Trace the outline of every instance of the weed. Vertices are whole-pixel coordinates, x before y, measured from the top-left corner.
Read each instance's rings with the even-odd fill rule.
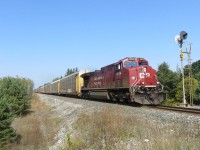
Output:
[[[37,96],[33,95],[31,110],[27,115],[21,117],[15,118],[15,119],[12,125],[17,131],[18,134],[20,135],[21,139],[19,143],[12,144],[10,147],[11,150],[17,149],[22,150],[31,149],[29,150],[36,149],[48,149],[48,145],[52,144],[54,140],[55,135],[59,129],[60,119],[50,115],[51,107],[50,107],[44,104],[46,103],[41,102]]]
[[[113,150],[115,149],[120,150],[124,149],[147,150],[163,150],[168,149],[172,150],[181,149],[181,150],[188,149],[194,150],[200,148],[199,124],[183,123],[172,123],[170,124],[169,120],[159,121],[152,121],[151,117],[144,119],[139,118],[135,115],[125,115],[123,111],[119,108],[114,109],[109,107],[103,109],[99,111],[95,111],[91,113],[82,113],[74,124],[74,129],[71,135],[67,135],[65,147],[62,149],[71,150],[87,149],[108,150]]]

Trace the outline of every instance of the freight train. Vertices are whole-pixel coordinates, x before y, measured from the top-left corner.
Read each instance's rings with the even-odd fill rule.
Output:
[[[41,93],[63,95],[74,95],[78,97],[86,98],[86,99],[91,97],[95,95],[101,95],[106,93],[107,100],[118,101],[124,101],[135,102],[141,104],[145,104],[158,105],[162,103],[164,99],[163,87],[158,80],[156,74],[156,70],[149,66],[148,61],[143,58],[127,57],[115,63],[103,67],[99,70],[94,71],[84,70],[79,71],[53,82],[40,87],[37,90],[37,92]]]

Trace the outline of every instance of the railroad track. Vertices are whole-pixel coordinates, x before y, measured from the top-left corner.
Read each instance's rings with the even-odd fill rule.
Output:
[[[185,107],[179,107],[165,106],[150,106],[150,108],[159,109],[171,111],[181,112],[188,113],[196,114],[200,114],[200,109],[191,108]]]

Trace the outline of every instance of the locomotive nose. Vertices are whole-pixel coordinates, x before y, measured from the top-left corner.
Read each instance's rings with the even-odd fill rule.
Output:
[[[134,94],[134,98],[133,101],[134,101],[141,104],[148,105],[158,105],[164,101],[164,97],[163,92],[157,92],[153,91],[152,93],[148,93],[147,90],[149,89],[144,88],[143,91],[138,91],[136,90]]]

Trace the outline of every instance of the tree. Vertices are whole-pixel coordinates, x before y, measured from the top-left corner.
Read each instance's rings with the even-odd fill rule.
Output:
[[[192,74],[195,75],[199,73],[200,73],[200,60],[197,61],[192,63]]]
[[[0,148],[2,148],[7,144],[10,142],[12,142],[16,140],[17,139],[17,135],[15,130],[11,127],[11,124],[14,118],[13,114],[12,113],[11,107],[9,105],[7,101],[9,100],[5,97],[0,99]]]
[[[195,92],[194,103],[196,104],[200,104],[200,71],[194,75],[192,76],[198,81],[198,85],[197,88]]]
[[[24,78],[19,79],[22,80],[19,82],[22,82],[21,88],[25,89],[24,90],[23,101],[23,105],[22,112],[24,112],[28,110],[29,108],[30,110],[31,105],[31,101],[33,90],[34,84],[32,80]]]
[[[17,115],[20,115],[24,113],[30,108],[31,104],[31,98],[33,90],[33,84],[32,80],[23,78],[18,78],[6,77],[0,80],[0,98],[4,98],[4,97],[8,98],[8,102],[10,105],[13,113]]]
[[[65,74],[65,76],[67,76],[76,72],[78,72],[78,68],[77,67],[75,68],[71,68],[73,69],[68,68]]]
[[[53,82],[60,79],[61,78],[56,77],[58,78],[55,78],[51,81]]]
[[[194,103],[199,104],[200,104],[200,60],[197,61],[192,63],[192,77],[196,79],[198,82],[198,86],[195,92],[196,93],[194,99]],[[186,68],[188,68],[188,65],[186,65],[185,68],[185,72],[186,76],[189,74],[189,70],[187,69]]]
[[[182,80],[178,85],[177,90],[176,97],[177,101],[182,102],[183,96],[182,88],[183,84]],[[185,97],[187,102],[189,103],[190,95],[189,79],[190,78],[185,78],[185,83],[184,81],[185,85]],[[191,91],[192,97],[196,98],[197,94],[196,91],[198,87],[198,81],[196,79],[192,78],[191,77],[192,89],[192,93]]]
[[[158,79],[161,84],[164,85],[164,91],[166,94],[166,98],[169,99],[167,98],[173,99],[175,97],[176,93],[176,89],[178,82],[179,84],[180,79],[178,73],[174,72],[169,69],[169,65],[165,62],[163,62],[163,63],[159,65],[158,69],[157,74]]]

